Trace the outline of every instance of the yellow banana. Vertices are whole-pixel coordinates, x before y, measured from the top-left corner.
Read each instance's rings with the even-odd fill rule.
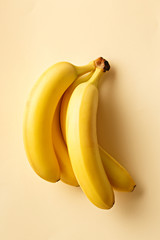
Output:
[[[73,65],[67,62],[61,62],[52,66],[46,71],[42,75],[37,82],[32,90],[27,103],[25,111],[23,127],[23,134],[25,149],[30,163],[35,172],[41,177],[46,180],[52,182],[57,182],[60,178],[60,171],[59,166],[55,152],[53,146],[53,140],[54,136],[52,130],[52,123],[55,110],[58,103],[63,94],[70,85],[81,75],[91,71],[95,68],[95,63],[91,62],[87,65],[79,67]]]
[[[68,153],[68,150],[62,134],[60,122],[60,114],[61,104],[63,97],[62,97],[57,106],[53,120],[52,127],[52,131],[54,136],[53,141],[53,143],[56,155],[59,163],[60,169],[60,178],[63,182],[73,186],[79,186],[73,171]],[[81,82],[85,82],[86,81],[92,76],[93,72],[92,70],[92,72],[85,74],[76,79],[67,90],[67,92],[68,92],[71,86]]]
[[[80,186],[90,201],[95,205],[100,208],[104,209],[108,209],[112,207],[114,203],[114,193],[104,169],[99,152],[98,144],[97,140],[96,123],[96,118],[98,103],[98,93],[97,84],[100,77],[105,70],[109,70],[109,64],[104,59],[100,58],[96,63],[97,68],[92,76],[88,82],[82,83],[75,89],[70,99],[67,110],[66,125],[66,132],[67,144],[70,158],[72,166],[78,182]]]
[[[64,141],[61,130],[60,125],[60,120],[59,116],[60,112],[61,100],[60,100],[58,105],[57,106],[53,120],[52,127],[52,131],[54,135],[53,140],[53,144],[57,158],[59,163],[60,169],[60,178],[63,182],[73,186],[79,186],[79,185],[74,174],[70,161],[66,144]]]
[[[114,189],[121,191],[129,192],[133,191],[136,185],[133,179],[126,169],[109,154],[99,145],[99,148],[100,154],[104,168],[110,182]]]
[[[60,118],[61,128],[63,136],[63,137],[66,143],[66,116],[68,104],[71,96],[75,88],[80,84],[89,80],[93,74],[93,71],[91,72],[81,76],[75,81],[74,81],[66,91],[63,96],[62,99],[60,114]]]
[[[103,165],[106,173],[111,184],[116,190],[129,192],[134,190],[135,184],[135,183],[130,175],[126,169],[119,163],[109,154],[99,145],[99,150]],[[92,71],[91,73],[82,76],[72,83],[70,87],[67,89],[62,98],[62,100],[60,112],[60,118],[61,128],[64,139],[66,143],[66,116],[68,104],[71,96],[75,88],[80,84],[89,80],[93,73]],[[71,168],[71,164],[68,155],[68,150],[63,148],[64,149],[60,154],[60,150],[58,155],[62,154],[63,156],[63,151],[65,151],[65,157],[60,161],[65,161],[65,162],[69,169]],[[73,172],[74,171],[70,172],[72,178],[73,176]],[[58,148],[57,146],[57,150],[58,152]],[[67,148],[66,145],[65,148]]]

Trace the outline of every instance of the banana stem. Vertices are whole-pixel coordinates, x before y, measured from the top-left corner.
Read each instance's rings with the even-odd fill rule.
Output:
[[[95,60],[95,64],[96,68],[102,69],[104,73],[105,72],[110,70],[110,66],[108,62],[108,61],[101,57]]]
[[[95,61],[91,61],[90,63],[89,61],[89,64],[82,66],[76,66],[75,65],[78,76],[80,76],[84,74],[92,71],[95,70]]]
[[[96,68],[96,69],[92,76],[89,80],[88,82],[94,85],[98,88],[99,80],[103,74],[103,72],[104,74],[103,69],[99,68]]]
[[[97,76],[95,76],[100,74],[101,75],[100,72],[104,72],[109,71],[110,67],[109,63],[108,62],[108,61],[101,57],[100,57],[94,61],[89,62],[89,64],[82,66],[75,66],[78,76],[80,76],[84,74],[92,71],[96,69],[95,73],[94,73],[91,81],[92,83],[93,78],[97,78],[93,81],[95,85],[97,85],[97,80],[95,80],[101,76]]]
[[[101,57],[97,59],[96,58],[95,63],[96,69],[94,73],[90,79],[89,82],[93,84],[98,88],[99,79],[100,79],[104,72],[109,71],[110,67],[109,63],[107,62],[109,61],[107,61]]]

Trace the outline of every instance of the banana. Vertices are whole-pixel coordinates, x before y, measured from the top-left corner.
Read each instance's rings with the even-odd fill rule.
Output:
[[[105,171],[111,184],[113,188],[119,191],[132,192],[136,186],[136,185],[133,179],[126,169],[117,161],[109,154],[99,145],[99,148],[100,154]]]
[[[98,103],[98,81],[104,71],[109,70],[109,66],[108,62],[101,58],[95,62],[96,66],[96,69],[93,75],[88,82],[82,83],[75,89],[69,101],[67,110],[66,125],[66,136],[68,149],[71,162],[75,175],[80,186],[90,201],[95,205],[100,208],[104,209],[108,209],[112,207],[114,203],[114,193],[104,169],[99,152],[98,144],[97,140],[96,123],[96,118]]]
[[[94,71],[93,71],[89,73],[81,76],[75,81],[74,81],[66,91],[63,96],[62,99],[61,107],[60,112],[60,121],[62,133],[63,137],[66,143],[66,116],[68,104],[71,96],[75,88],[80,84],[89,80],[93,74]]]
[[[62,134],[60,122],[60,114],[61,104],[63,97],[62,97],[59,102],[56,109],[53,120],[52,127],[53,136],[54,136],[53,140],[53,144],[57,158],[59,163],[60,169],[60,179],[65,183],[74,186],[79,186],[73,171],[68,153],[68,150]],[[87,81],[92,75],[93,74],[93,70],[92,72],[85,74],[81,76],[71,84],[71,86],[65,91],[68,92],[71,87],[72,86],[76,84],[77,85],[78,83]],[[65,106],[65,101],[64,104]]]
[[[52,130],[52,123],[54,114],[58,103],[63,94],[66,90],[79,76],[91,71],[95,69],[95,62],[93,61],[87,65],[78,67],[71,64],[67,62],[61,62],[54,65],[44,72],[39,79],[32,90],[25,108],[23,127],[23,134],[24,144],[27,156],[30,163],[35,172],[41,177],[46,180],[52,182],[57,182],[60,178],[60,170],[59,165],[53,146],[53,140],[54,136]]]
[[[131,176],[125,168],[109,154],[99,145],[99,150],[102,161],[104,168],[110,182],[114,189],[121,191],[130,192],[134,190],[135,186],[136,186],[134,181]],[[72,83],[70,87],[67,89],[62,98],[60,113],[60,120],[63,137],[66,143],[66,116],[68,104],[72,94],[75,88],[80,84],[89,80],[93,73],[92,71],[91,73],[82,76]],[[58,157],[61,159],[62,165],[65,160],[66,168],[71,169],[71,163],[69,159],[68,152],[66,144],[65,146],[63,146],[63,151],[61,150],[57,147],[57,151],[59,152],[59,156],[65,152],[65,157]],[[73,176],[73,171],[68,171],[69,176],[74,179]],[[57,128],[58,130],[58,125]],[[75,184],[70,184],[73,185]]]
[[[66,144],[65,143],[62,134],[60,126],[60,121],[59,116],[60,112],[61,100],[60,100],[57,106],[54,116],[52,126],[52,131],[54,136],[53,139],[53,144],[57,158],[59,163],[60,169],[60,179],[65,183],[74,186],[79,186],[79,185],[74,174],[70,161]]]

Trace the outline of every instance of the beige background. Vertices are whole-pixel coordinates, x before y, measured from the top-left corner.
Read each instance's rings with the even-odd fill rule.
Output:
[[[111,0],[83,0],[79,1],[69,0],[0,0],[0,7],[0,124],[0,240],[41,240],[82,239],[103,240],[107,239],[140,240],[160,239],[159,223],[160,219],[160,155],[159,151],[160,139],[160,1],[144,0]],[[79,188],[73,188],[62,183],[52,184],[44,181],[35,174],[28,163],[23,147],[22,134],[22,123],[24,106],[31,87],[42,72],[49,66],[56,62],[65,60],[81,66],[100,56],[108,59],[112,67],[110,72],[101,83],[100,94],[100,102],[98,118],[98,134],[100,143],[129,170],[138,185],[134,193],[122,193],[116,192],[116,205],[108,211],[98,209],[91,204]]]

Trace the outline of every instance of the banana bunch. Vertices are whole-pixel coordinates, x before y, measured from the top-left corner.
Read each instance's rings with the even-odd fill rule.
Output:
[[[67,62],[61,62],[52,66],[43,73],[38,80],[32,90],[28,99],[25,110],[23,128],[23,136],[26,153],[31,166],[40,177],[51,182],[56,182],[60,180],[72,186],[80,186],[83,191],[91,202],[98,207],[104,209],[110,209],[114,203],[114,193],[113,189],[130,192],[134,190],[135,184],[132,178],[126,169],[122,166],[99,145],[97,139],[96,120],[98,101],[98,84],[99,80],[105,71],[109,70],[109,64],[104,58],[99,58],[83,66],[76,66]]]

